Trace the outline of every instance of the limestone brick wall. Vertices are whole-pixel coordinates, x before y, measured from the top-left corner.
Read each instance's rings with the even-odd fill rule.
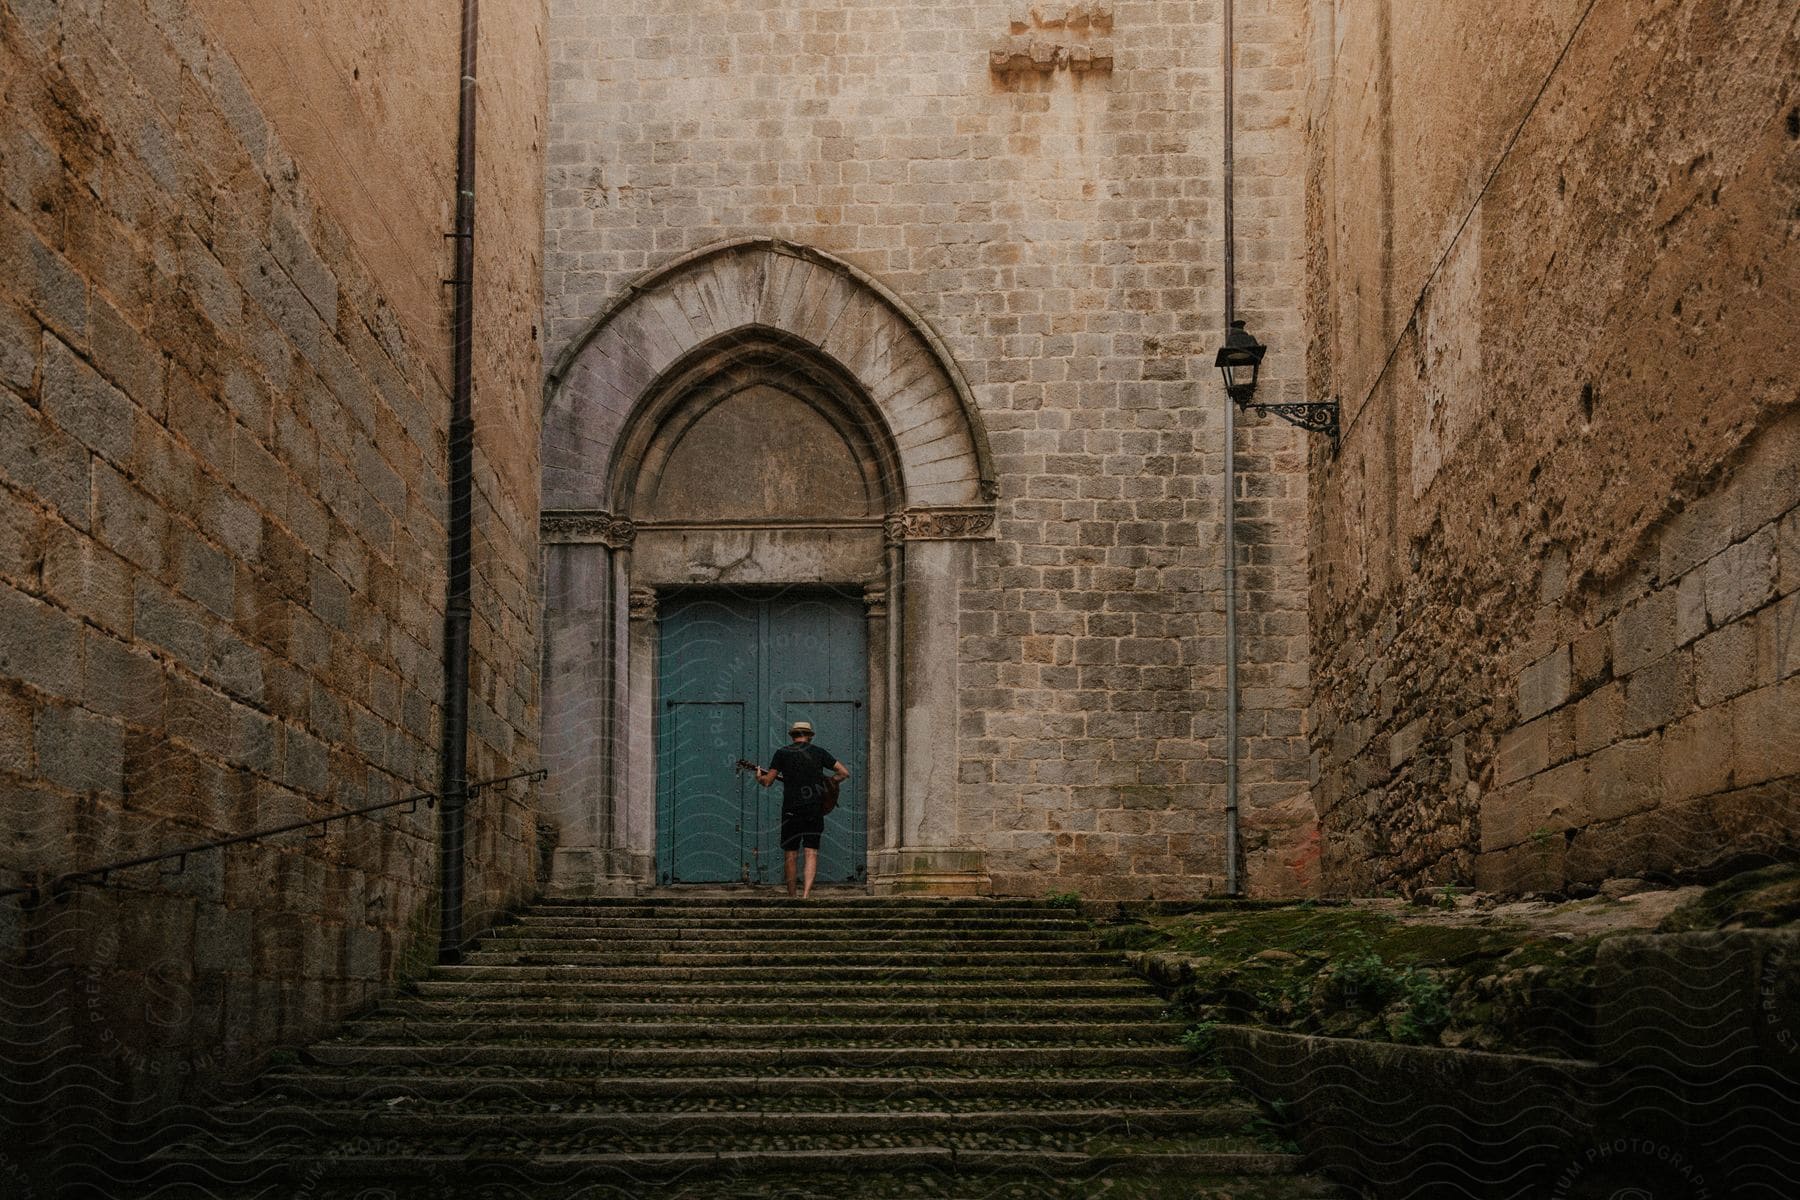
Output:
[[[357,20],[297,27],[292,5],[0,0],[0,683],[0,887],[435,788],[443,681],[448,323],[446,219],[454,174],[457,5],[356,7]],[[77,1127],[99,1127],[249,1065],[272,1045],[313,1035],[436,947],[436,812],[423,807],[189,858],[179,875],[144,867],[69,889],[36,908],[0,898],[7,1101],[89,1105]],[[518,5],[488,44],[481,201],[495,214],[483,227],[478,394],[477,621],[472,775],[535,766],[535,522],[542,13]],[[539,856],[529,793],[487,793],[472,812],[470,920],[476,925],[534,890]],[[333,80],[407,73],[360,107],[319,111]],[[371,226],[396,178],[420,204]]]
[[[862,269],[924,317],[967,377],[990,437],[1000,484],[998,541],[979,545],[961,596],[955,791],[935,801],[955,808],[958,844],[981,851],[996,891],[1168,897],[1216,889],[1223,871],[1222,393],[1210,360],[1221,338],[1221,24],[1218,4],[934,5],[808,1],[793,5],[556,1],[551,6],[547,306],[552,357],[642,272],[724,238],[770,235],[829,251]],[[1304,887],[1309,874],[1303,712],[1308,653],[1304,608],[1305,436],[1283,425],[1249,420],[1239,443],[1245,549],[1243,773],[1255,884],[1272,890]],[[1241,314],[1272,347],[1263,399],[1300,398],[1302,8],[1291,0],[1240,0],[1238,191]]]
[[[1559,571],[1550,578],[1529,630],[1511,649],[1510,689],[1517,696],[1518,722],[1497,744],[1493,791],[1482,804],[1476,883],[1493,888],[1548,890],[1695,867],[1741,866],[1764,857],[1793,857],[1800,827],[1800,556],[1800,408],[1790,408],[1778,423],[1750,439],[1711,490],[1646,535],[1632,567],[1592,595],[1570,595]]]
[[[1377,6],[1371,15],[1322,0],[1312,6],[1307,199],[1311,387],[1344,399],[1344,450],[1312,473],[1313,739],[1328,888],[1355,891],[1453,881],[1505,892],[1592,886],[1608,878],[1717,869],[1752,856],[1795,854],[1791,574],[1779,549],[1782,516],[1800,497],[1793,429],[1797,376],[1790,346],[1800,265],[1791,226],[1800,187],[1793,7],[1777,3],[1646,5],[1617,0],[1542,0],[1510,6]]]

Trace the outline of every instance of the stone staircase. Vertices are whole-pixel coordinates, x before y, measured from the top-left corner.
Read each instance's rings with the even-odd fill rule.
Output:
[[[1181,1197],[1185,1200],[1268,1200],[1336,1195],[1301,1169],[1225,1075],[1195,1063],[1159,999],[1075,912],[1035,902],[819,896],[804,903],[742,893],[540,903],[484,940],[460,965],[444,967],[259,1079],[238,1101],[211,1111],[204,1126],[159,1152],[141,1195],[232,1197],[714,1197],[855,1195],[861,1197]]]

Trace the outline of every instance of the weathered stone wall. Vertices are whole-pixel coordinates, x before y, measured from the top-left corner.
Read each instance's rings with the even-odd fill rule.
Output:
[[[332,20],[282,4],[0,1],[0,852],[0,886],[435,788],[442,692],[448,343],[447,228],[455,144],[458,6],[358,6]],[[0,899],[0,946],[12,1015],[5,1067],[9,1100],[32,1102],[29,1061],[61,1102],[104,1101],[107,1116],[243,1065],[273,1044],[314,1034],[435,946],[436,817],[423,807],[190,858],[179,875],[140,867],[33,908]],[[527,4],[492,24],[484,45],[480,253],[476,651],[472,775],[535,766],[535,550],[542,11]],[[472,925],[534,890],[538,859],[533,816],[519,791],[485,795],[471,814]]]
[[[197,0],[198,13],[243,72],[247,85],[315,196],[380,288],[382,301],[418,353],[435,414],[448,408],[451,250],[443,234],[453,226],[461,3],[435,0],[421,20],[416,5],[371,11],[362,0],[334,0],[302,7],[259,0]],[[471,779],[498,777],[536,765],[539,697],[536,527],[540,474],[537,463],[540,410],[546,10],[543,0],[529,0],[487,13],[478,46],[475,410],[475,519],[469,770]],[[478,797],[471,815],[468,890],[472,923],[520,899],[521,860],[511,847],[531,834],[532,817],[519,790]],[[442,589],[442,570],[427,576]]]
[[[982,853],[995,891],[1041,894],[1052,887],[1108,896],[1184,895],[1216,887],[1223,869],[1221,493],[1223,397],[1210,361],[1221,337],[1221,21],[1217,4],[1007,5],[734,5],[557,0],[552,6],[547,293],[552,354],[560,352],[638,274],[724,238],[772,236],[831,252],[890,289],[934,329],[967,379],[990,437],[999,484],[998,541],[979,544],[960,588],[958,706],[928,749],[955,759],[956,783],[933,791],[933,803],[954,808],[953,842]],[[1282,425],[1250,422],[1239,445],[1244,497],[1244,797],[1254,819],[1305,797],[1304,436]],[[1300,396],[1299,304],[1301,15],[1295,2],[1240,3],[1239,271],[1242,315],[1273,350],[1265,399]],[[1291,869],[1277,828],[1256,828],[1251,862],[1268,888],[1304,885],[1305,840]]]
[[[1791,339],[1800,264],[1792,229],[1800,182],[1794,9],[1780,2],[1688,5],[1548,0],[1510,6],[1379,6],[1365,17],[1314,4],[1308,170],[1310,387],[1344,399],[1344,449],[1314,472],[1312,500],[1315,797],[1323,822],[1327,886],[1345,891],[1452,881],[1512,892],[1711,866],[1739,854],[1796,852],[1793,516],[1799,496]]]

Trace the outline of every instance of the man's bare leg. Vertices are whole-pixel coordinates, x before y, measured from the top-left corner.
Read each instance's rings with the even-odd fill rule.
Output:
[[[808,847],[804,851],[805,856],[804,879],[804,887],[800,898],[809,898],[813,886],[817,868],[818,848]]]
[[[797,856],[795,850],[786,850],[785,855],[785,876],[787,892],[791,899],[796,896],[796,862]],[[807,880],[810,887],[810,872]]]

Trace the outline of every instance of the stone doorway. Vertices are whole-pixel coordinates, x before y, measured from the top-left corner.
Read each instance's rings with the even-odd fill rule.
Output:
[[[740,597],[825,589],[859,598],[867,664],[863,754],[867,879],[876,890],[985,891],[981,852],[958,834],[956,762],[959,588],[994,534],[992,470],[972,399],[937,338],[901,301],[853,268],[814,251],[752,239],[699,251],[632,285],[566,353],[551,376],[544,425],[545,756],[548,806],[561,827],[550,890],[565,895],[630,893],[659,880],[659,758],[669,715],[659,671],[660,609],[697,588]]]

